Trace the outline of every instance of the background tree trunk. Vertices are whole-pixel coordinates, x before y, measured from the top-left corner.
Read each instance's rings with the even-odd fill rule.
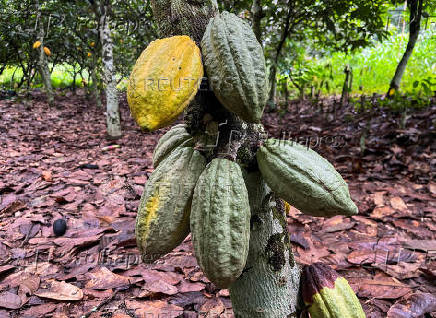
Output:
[[[269,95],[268,99],[267,104],[270,109],[275,109],[275,99],[277,87],[277,66],[275,61],[271,66],[270,69],[270,88]]]
[[[345,77],[340,102],[341,106],[343,106],[348,105],[349,99],[349,94],[351,90],[350,81],[350,77],[351,69],[349,65],[346,65],[345,70],[344,68]]]
[[[275,99],[277,84],[277,78],[276,80],[277,72],[278,62],[282,49],[289,34],[291,26],[290,24],[291,20],[292,10],[292,0],[288,0],[288,11],[282,30],[280,40],[277,46],[273,62],[270,69],[270,89],[269,96],[267,104],[271,109],[275,109]]]
[[[270,318],[284,318],[291,314],[296,315],[299,296],[299,280],[300,268],[295,264],[290,247],[289,238],[283,202],[275,197],[264,183],[258,170],[255,156],[259,143],[266,137],[262,125],[250,124],[245,123],[229,112],[221,105],[211,91],[200,91],[189,106],[185,114],[185,122],[188,126],[188,130],[193,134],[200,132],[205,133],[205,119],[218,123],[219,131],[219,138],[217,147],[210,150],[202,149],[204,155],[210,160],[215,157],[225,157],[237,162],[247,171],[251,171],[246,176],[246,182],[250,197],[251,219],[251,235],[248,260],[243,273],[231,287],[230,290],[235,316],[245,318],[261,317]],[[216,7],[208,1],[200,3],[195,3],[184,0],[177,2],[176,7],[172,6],[170,11],[167,0],[152,0],[153,13],[159,28],[161,37],[166,37],[178,34],[187,34],[197,41],[202,38],[208,20],[216,14]],[[179,15],[177,20],[171,19],[175,11]],[[169,28],[170,23],[174,23],[173,28]]]
[[[407,2],[410,12],[409,34],[409,38],[406,50],[396,69],[395,74],[390,84],[390,87],[386,96],[390,97],[394,95],[393,93],[399,89],[401,81],[407,66],[408,61],[412,53],[419,36],[423,5],[423,0],[411,0]]]
[[[253,0],[252,7],[251,6],[252,20],[252,25],[253,31],[258,41],[258,42],[262,44],[261,38],[262,36],[261,24],[261,20],[263,16],[263,12],[261,4],[261,0]]]
[[[113,62],[113,45],[109,21],[109,15],[110,5],[107,0],[106,3],[101,6],[100,27],[100,38],[102,49],[102,59],[104,70],[103,74],[104,74],[103,78],[105,86],[106,101],[107,134],[112,138],[118,138],[122,136],[117,90],[116,85],[115,72]]]
[[[97,66],[94,65],[91,69],[90,71],[91,73],[91,77],[92,83],[91,87],[90,87],[93,98],[98,108],[101,108],[102,106],[101,101],[101,97],[99,85],[99,81],[97,75]]]
[[[54,95],[52,86],[51,81],[51,76],[47,62],[47,61],[44,50],[43,51],[44,43],[42,35],[40,38],[41,46],[40,45],[39,49],[38,69],[40,74],[43,82],[44,88],[46,92],[48,103],[51,106],[55,105],[54,104]]]
[[[39,50],[39,56],[37,64],[40,75],[43,82],[44,88],[46,92],[48,103],[52,107],[54,104],[54,94],[51,81],[51,75],[49,70],[48,63],[44,50],[44,25],[40,21],[41,14],[39,7],[39,1],[36,2],[37,10],[37,20],[39,29],[38,34],[38,39],[41,43]]]

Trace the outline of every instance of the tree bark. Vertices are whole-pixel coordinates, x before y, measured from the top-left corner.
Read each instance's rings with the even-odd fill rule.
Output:
[[[276,61],[274,61],[270,68],[270,88],[269,95],[268,99],[267,104],[270,109],[275,109],[275,99],[277,87],[277,66]]]
[[[54,103],[54,94],[51,82],[51,75],[49,69],[47,59],[44,50],[44,27],[42,23],[39,23],[38,39],[41,43],[39,50],[39,56],[37,66],[38,64],[38,70],[41,76],[43,82],[44,88],[46,92],[48,104],[53,107]],[[41,14],[39,8],[39,1],[36,2],[38,12],[37,13],[37,21],[40,22]]]
[[[406,20],[403,13],[402,18],[401,39],[403,38],[405,30],[406,22]],[[407,0],[406,0],[404,4],[403,11],[406,11],[407,7]]]
[[[252,7],[251,6],[252,20],[252,28],[255,35],[259,43],[262,44],[261,39],[262,35],[261,26],[261,20],[263,16],[263,12],[261,4],[261,0],[253,0]]]
[[[92,84],[91,89],[92,95],[97,107],[100,108],[102,107],[100,90],[99,87],[98,83],[98,79],[96,70],[96,66],[95,65],[90,69],[91,75]],[[89,86],[89,81],[88,84]]]
[[[280,40],[277,47],[273,62],[270,69],[270,89],[269,96],[267,104],[270,108],[275,109],[275,99],[277,84],[277,78],[276,80],[278,62],[282,49],[289,34],[291,28],[291,24],[292,6],[293,1],[289,0],[288,3],[288,11],[283,28],[282,29]]]
[[[211,90],[200,90],[195,98],[188,107],[184,119],[190,133],[195,134],[200,133],[205,134],[208,123],[215,122],[219,130],[219,136],[216,146],[210,149],[206,146],[197,143],[196,148],[204,154],[208,160],[217,157],[223,157],[238,162],[246,173],[246,184],[249,192],[251,213],[251,235],[248,260],[243,273],[230,288],[231,297],[235,316],[243,318],[263,317],[274,318],[284,318],[290,315],[297,316],[299,293],[299,280],[300,270],[294,261],[290,246],[286,219],[283,202],[275,197],[264,183],[258,170],[256,159],[256,152],[259,145],[265,137],[263,125],[247,124],[226,110],[218,101]],[[216,14],[216,9],[208,0],[201,3],[184,0],[171,3],[171,8],[166,0],[152,0],[153,13],[159,28],[161,38],[179,34],[189,35],[195,40],[201,39],[208,21]],[[172,29],[168,27],[172,23],[177,23]],[[172,18],[177,12],[177,19]],[[184,9],[188,7],[191,11]]]
[[[285,101],[285,108],[286,112],[288,110],[289,102],[289,96],[288,81],[288,77],[285,77],[284,81],[283,82],[283,86]]]
[[[299,267],[295,262],[291,251],[286,219],[283,202],[275,197],[263,180],[259,172],[253,172],[246,175],[245,180],[249,194],[251,214],[251,225],[249,253],[245,269],[242,274],[230,288],[230,293],[235,317],[270,318],[281,318],[289,316],[297,317],[297,309],[299,289],[300,271]]]
[[[350,74],[351,70],[349,65],[346,65],[345,70],[344,68],[345,78],[343,88],[340,101],[341,106],[343,106],[348,105],[350,88]]]
[[[412,54],[419,35],[423,6],[423,0],[410,0],[407,4],[409,8],[410,12],[409,38],[406,50],[396,69],[395,74],[392,80],[388,91],[387,96],[390,97],[394,96],[394,93],[399,89],[401,81],[407,66],[408,61]]]
[[[102,60],[104,69],[103,78],[105,86],[106,100],[106,108],[107,130],[108,136],[111,138],[119,138],[122,134],[118,100],[114,67],[113,62],[113,45],[109,21],[109,14],[110,6],[107,2],[101,6],[102,11],[100,18],[100,38],[102,49]]]

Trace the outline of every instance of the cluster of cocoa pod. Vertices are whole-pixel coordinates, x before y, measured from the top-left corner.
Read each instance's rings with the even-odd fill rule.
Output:
[[[241,274],[245,266],[249,249],[251,212],[248,193],[244,178],[246,173],[237,160],[218,157],[208,159],[197,146],[199,136],[192,136],[184,123],[171,128],[159,141],[153,155],[154,170],[146,184],[137,215],[136,231],[137,243],[145,262],[152,262],[175,248],[191,233],[196,258],[205,275],[219,288],[228,288]],[[225,108],[247,123],[258,123],[262,116],[267,97],[267,75],[263,51],[250,26],[240,18],[228,12],[222,12],[211,18],[201,41],[201,50],[188,36],[176,36],[154,41],[141,54],[131,74],[128,90],[128,101],[134,118],[143,129],[150,131],[170,125],[186,107],[197,93],[199,83],[205,73],[215,96]],[[314,151],[297,143],[288,140],[266,139],[257,150],[256,157],[258,168],[267,185],[281,198],[304,213],[314,216],[352,215],[357,213],[357,208],[350,197],[347,184],[329,162]],[[321,291],[321,296],[317,298],[312,294],[310,299],[318,303],[331,293]],[[313,311],[312,317],[363,317],[358,315],[330,316],[320,316]],[[335,282],[327,287],[343,286],[344,281]],[[357,306],[353,298],[353,306]]]

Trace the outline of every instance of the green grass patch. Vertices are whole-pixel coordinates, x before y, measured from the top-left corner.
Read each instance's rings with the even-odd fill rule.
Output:
[[[55,66],[52,72],[51,77],[52,86],[55,88],[64,88],[73,86],[73,66],[66,64],[61,64]],[[11,89],[13,89],[17,87],[23,76],[22,70],[20,67],[8,66],[0,77],[0,87]],[[36,74],[31,85],[32,88],[37,88],[42,87],[42,82],[39,74]],[[82,78],[78,73],[75,80],[76,84],[76,87],[83,87]],[[84,71],[83,74],[86,80],[88,76],[87,71]],[[26,84],[22,85],[25,86]]]
[[[381,43],[377,42],[373,47],[369,47],[351,55],[347,55],[343,53],[334,53],[330,58],[319,61],[324,64],[328,64],[332,65],[333,71],[333,79],[334,83],[333,88],[334,93],[341,93],[343,82],[345,78],[344,69],[347,64],[353,69],[353,80],[352,93],[366,94],[379,93],[386,93],[389,87],[390,82],[394,75],[397,65],[401,58],[406,48],[408,39],[408,34],[403,35],[393,36]],[[421,33],[402,79],[400,91],[404,93],[410,93],[416,91],[415,82],[434,77],[436,73],[436,43],[435,38],[436,34],[436,30],[426,30]]]

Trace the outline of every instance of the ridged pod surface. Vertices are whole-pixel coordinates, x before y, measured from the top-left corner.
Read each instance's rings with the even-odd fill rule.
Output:
[[[199,47],[187,36],[175,36],[151,42],[138,59],[131,73],[127,90],[127,97],[131,112],[139,126],[145,130],[152,131],[165,126],[173,122],[189,103],[192,98],[197,94],[199,80],[203,77],[203,68]]]
[[[156,169],[160,162],[165,158],[174,150],[179,147],[185,147],[194,145],[194,141],[191,135],[186,131],[186,125],[180,124],[173,127],[165,134],[160,138],[156,147],[153,153],[153,165]]]
[[[284,140],[268,139],[259,149],[256,155],[259,168],[268,186],[282,198],[305,214],[315,216],[330,217],[336,215],[353,215],[358,213],[358,209],[350,197],[348,186],[341,176],[329,162],[314,151],[295,142]]]
[[[229,110],[235,113],[247,122],[259,122],[267,99],[268,88],[264,53],[251,28],[245,21],[231,13],[224,11],[210,20],[201,42],[202,52],[207,75],[211,86],[219,101]]]
[[[191,227],[192,239],[196,258],[205,275],[219,288],[227,288],[241,274],[246,262],[249,248],[250,226],[250,212],[248,195],[241,169],[237,163],[224,159],[216,158],[211,161],[201,175],[194,190],[191,218]]]
[[[201,173],[204,169],[206,165],[206,160],[199,152],[189,147],[185,147],[174,151],[170,156],[166,158],[152,174],[146,184],[140,203],[136,220],[136,234],[137,244],[143,256],[144,262],[152,262],[175,248],[185,239],[189,232],[189,228],[191,205],[192,197],[195,185]]]
[[[304,302],[308,307],[308,310],[312,318],[365,318],[366,316],[357,297],[345,278],[338,276],[336,272],[328,266],[321,263],[316,263],[309,266],[305,266],[303,270],[301,282],[302,290],[302,295]]]

